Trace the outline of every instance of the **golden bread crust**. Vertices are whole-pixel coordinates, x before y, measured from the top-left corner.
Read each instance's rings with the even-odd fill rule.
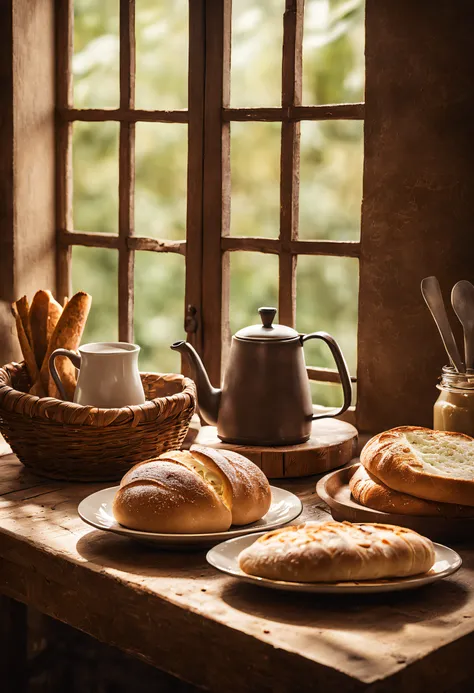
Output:
[[[163,533],[203,533],[225,531],[231,526],[231,512],[210,484],[206,483],[198,474],[179,462],[156,459],[140,463],[127,472],[113,501],[113,513],[119,523],[131,529]]]
[[[246,525],[263,517],[269,510],[271,503],[271,491],[267,478],[259,468],[252,462],[236,452],[193,445],[190,450],[191,454],[195,456],[204,464],[214,464],[229,480],[232,490],[232,525]]]
[[[407,435],[420,433],[432,440],[436,445],[453,442],[474,443],[474,439],[464,434],[432,430],[420,427],[406,426],[388,430],[373,437],[362,450],[360,458],[363,465],[371,474],[391,489],[431,501],[469,506],[474,506],[474,466],[472,479],[446,475],[438,472],[421,461],[407,442]]]
[[[349,482],[351,493],[355,501],[367,507],[386,513],[418,516],[441,517],[474,517],[474,507],[430,501],[423,499],[391,489],[378,479],[360,464]]]
[[[432,541],[411,530],[391,525],[371,523],[354,524],[347,522],[329,522],[320,523],[310,522],[295,526],[285,527],[268,533],[258,539],[239,555],[239,567],[248,574],[270,579],[294,582],[331,582],[354,581],[408,576],[427,572],[436,560]]]
[[[170,450],[158,458],[139,463],[127,472],[121,482],[113,503],[114,515],[119,523],[131,529],[164,533],[203,533],[225,531],[233,524],[239,525],[253,522],[264,516],[271,505],[271,493],[268,481],[261,471],[250,461],[238,454],[195,445],[190,451]]]

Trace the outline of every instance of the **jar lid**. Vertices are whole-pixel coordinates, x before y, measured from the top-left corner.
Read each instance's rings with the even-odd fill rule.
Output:
[[[238,331],[235,336],[237,339],[253,341],[287,341],[299,337],[299,333],[290,327],[278,324],[272,324],[278,309],[271,307],[260,307],[258,311],[262,320],[262,324],[251,325]]]

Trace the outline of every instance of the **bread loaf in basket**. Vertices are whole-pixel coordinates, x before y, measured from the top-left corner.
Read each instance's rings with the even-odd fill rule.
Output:
[[[179,374],[140,373],[146,397],[146,404],[114,409],[101,409],[90,406],[84,406],[48,397],[40,398],[27,393],[31,385],[25,364],[11,363],[0,369],[0,431],[22,463],[32,471],[46,477],[72,481],[104,481],[120,479],[127,470],[137,463],[157,456],[170,449],[179,449],[186,435],[196,404],[196,389],[192,380]]]

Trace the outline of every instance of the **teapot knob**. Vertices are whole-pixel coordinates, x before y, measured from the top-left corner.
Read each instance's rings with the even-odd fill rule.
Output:
[[[272,323],[276,315],[277,309],[273,307],[259,307],[258,311],[262,321],[264,328],[272,328]]]

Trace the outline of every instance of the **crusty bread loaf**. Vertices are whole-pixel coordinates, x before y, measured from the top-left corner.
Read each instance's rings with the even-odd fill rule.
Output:
[[[239,555],[239,567],[248,574],[270,579],[294,582],[331,582],[354,581],[415,575],[429,571],[435,560],[434,548],[431,541],[411,530],[391,525],[363,523],[359,524],[329,521],[324,523],[309,522],[272,531],[258,539]]]
[[[156,459],[140,463],[131,469],[124,477],[113,502],[113,513],[119,523],[131,529],[164,533],[201,533],[225,531],[231,526],[231,510],[219,493],[197,473],[177,461],[169,461]]]
[[[474,506],[474,439],[464,434],[439,431],[418,427],[406,426],[392,429],[379,434],[370,440],[361,452],[361,461],[365,468],[378,479],[392,489],[432,501]]]
[[[349,482],[350,490],[355,501],[367,507],[387,513],[420,516],[453,517],[474,517],[474,507],[431,501],[423,499],[391,489],[366,470],[362,465],[358,465],[358,469],[352,476]]]
[[[252,462],[238,453],[226,450],[218,450],[193,444],[191,448],[191,454],[206,466],[211,465],[219,470],[226,476],[230,483],[232,491],[232,525],[246,525],[259,519],[267,513],[271,504],[271,492],[268,480],[261,470]]]
[[[271,502],[271,491],[266,477],[253,463],[239,455],[226,457],[227,451],[217,451],[196,445],[190,452],[173,450],[162,454],[159,458],[138,463],[124,476],[114,500],[113,511],[118,522],[129,528],[155,532],[198,533],[225,531],[233,524],[246,524],[261,518],[269,509]]]
[[[211,486],[214,490],[223,500],[226,506],[232,509],[232,488],[228,479],[211,460],[206,460],[206,464],[202,463],[195,454],[192,454],[188,451],[183,451],[173,450],[161,454],[158,459],[177,462],[184,465],[200,476],[205,482]]]

